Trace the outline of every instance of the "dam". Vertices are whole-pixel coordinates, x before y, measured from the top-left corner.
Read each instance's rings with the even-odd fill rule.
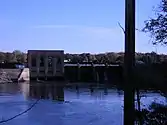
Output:
[[[60,78],[64,76],[64,51],[62,50],[28,50],[28,66],[30,74],[30,80],[36,80],[40,79],[44,80],[55,79]]]
[[[64,60],[64,51],[62,50],[28,50],[27,59],[28,63],[28,67],[24,69],[22,74],[21,75],[20,79],[25,76],[26,81],[28,80],[28,76],[30,81],[43,80],[48,81],[65,80],[69,82],[93,82],[97,83],[112,82],[121,82],[123,69],[122,66],[114,64],[99,64],[87,63],[77,64],[65,63]],[[25,75],[28,74],[27,76]]]

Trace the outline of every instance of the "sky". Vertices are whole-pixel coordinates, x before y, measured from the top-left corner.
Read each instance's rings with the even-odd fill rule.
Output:
[[[7,51],[20,50],[26,52],[30,49],[59,50],[63,50],[67,53],[93,53],[116,52],[120,52],[124,51],[124,34],[118,24],[118,22],[124,27],[125,0],[0,0],[0,42],[1,44],[0,51]],[[136,28],[141,29],[144,25],[144,21],[154,16],[155,13],[152,8],[160,3],[160,0],[136,0]],[[161,46],[156,46],[156,47],[151,44],[149,35],[142,32],[136,31],[136,52],[148,52],[155,51],[158,53],[167,53],[166,48]]]

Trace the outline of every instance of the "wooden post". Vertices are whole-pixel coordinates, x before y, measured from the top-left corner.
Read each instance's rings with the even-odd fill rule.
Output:
[[[134,97],[134,85],[135,83],[133,81],[133,71],[135,60],[135,0],[125,0],[125,50],[124,61],[125,81],[124,98],[124,125],[134,125],[135,114]]]

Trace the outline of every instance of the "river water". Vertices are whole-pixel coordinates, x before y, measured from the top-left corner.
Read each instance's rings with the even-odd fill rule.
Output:
[[[27,83],[21,83],[17,84],[0,84],[0,121],[8,119],[26,110],[34,104],[36,100],[40,99],[34,107],[30,110],[22,115],[17,117],[14,119],[7,122],[3,123],[3,125],[79,125],[77,124],[84,125],[123,125],[123,91],[119,90],[115,88],[106,89],[98,88],[93,89],[93,91],[88,88],[81,88],[77,89],[68,87],[69,88],[64,88],[64,102],[56,101],[58,100],[53,100],[52,95],[49,88],[44,90],[41,90],[42,92],[38,89],[40,85],[34,87]],[[166,99],[159,94],[152,92],[142,92],[143,97],[141,99],[142,107],[146,107],[154,101],[162,103],[165,103]],[[45,93],[46,94],[41,95],[41,93]]]

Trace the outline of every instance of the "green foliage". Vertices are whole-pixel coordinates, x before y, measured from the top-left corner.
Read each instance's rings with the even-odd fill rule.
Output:
[[[161,2],[157,10],[156,11],[156,17],[154,18],[148,19],[150,20],[145,21],[145,27],[143,29],[144,32],[149,32],[151,35],[152,41],[154,45],[159,44],[166,45],[167,43],[167,1],[165,0],[161,0]]]
[[[11,53],[7,52],[5,55],[5,60],[4,61],[8,63],[15,62],[16,62],[16,58],[14,57],[13,53]]]
[[[12,63],[12,62],[25,63],[27,60],[27,54],[22,52],[18,50],[14,50],[16,51],[11,52],[13,53],[9,52],[4,53],[6,52],[0,52],[0,64],[1,62]]]
[[[5,54],[2,52],[0,52],[0,62],[4,62],[5,60]]]
[[[119,52],[121,53],[107,52],[109,53],[92,54],[88,53],[76,54],[72,54],[66,53],[64,56],[65,60],[68,60],[70,64],[71,63],[82,63],[86,62],[101,63],[107,63],[111,64],[120,63],[122,64],[124,61],[124,53]],[[10,52],[4,53],[6,52],[0,52],[0,62],[5,62],[9,63],[11,62],[26,63],[27,61],[27,54],[22,52],[18,50],[16,50],[11,53]],[[147,64],[155,63],[159,62],[163,62],[166,61],[167,57],[166,55],[159,55],[154,52],[150,52],[152,53],[136,53],[136,61],[142,61]]]
[[[26,61],[26,56],[25,55],[27,54],[25,54],[19,50],[15,50],[14,52],[13,50],[13,54],[16,60],[16,62],[23,63]]]

